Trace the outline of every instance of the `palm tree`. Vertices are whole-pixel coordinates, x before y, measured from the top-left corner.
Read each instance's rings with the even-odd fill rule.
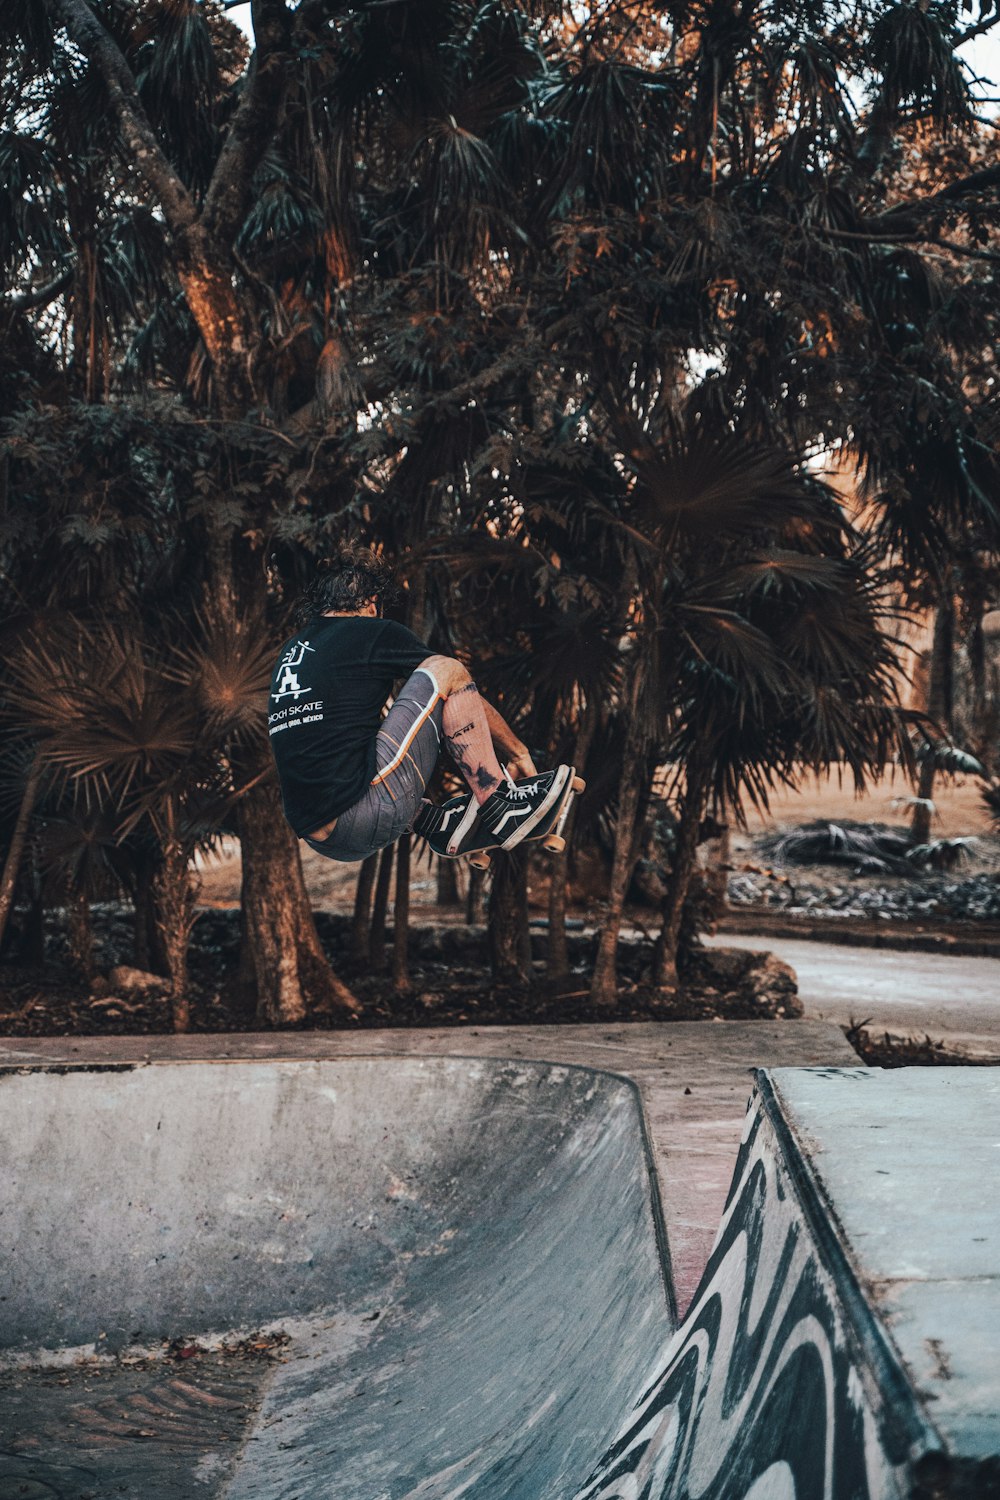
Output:
[[[1000,550],[1000,464],[991,434],[992,391],[978,391],[962,366],[974,367],[982,332],[975,314],[979,290],[969,295],[962,284],[951,295],[939,276],[922,275],[913,255],[888,257],[875,288],[881,335],[880,367],[887,390],[907,388],[908,398],[898,410],[883,396],[854,436],[871,501],[864,523],[888,560],[897,589],[906,605],[931,611],[933,624],[926,704],[927,721],[918,746],[919,765],[911,837],[915,846],[929,842],[935,775],[945,767],[954,730],[954,663],[957,620],[977,599],[982,609],[983,588]]]
[[[247,621],[238,635],[220,638],[204,620],[191,629],[176,621],[167,639],[144,637],[138,620],[84,623],[63,617],[56,623],[24,633],[8,666],[14,689],[6,716],[36,746],[36,756],[70,816],[90,829],[113,820],[102,842],[119,844],[147,832],[159,849],[152,893],[170,979],[174,1029],[186,1030],[189,1015],[186,958],[198,890],[190,869],[195,851],[211,849],[231,810],[245,800],[251,785],[236,776],[249,773],[259,782],[272,774],[259,749],[247,754],[261,738],[259,702],[268,682],[272,640],[257,622]],[[86,897],[85,872],[78,861],[73,890]],[[354,1009],[353,998],[340,986],[332,995],[347,1009]],[[271,1022],[301,1018],[263,1013],[260,1019]]]
[[[2,942],[13,905],[20,872],[28,837],[31,819],[40,791],[42,779],[42,766],[36,755],[32,754],[24,768],[23,784],[19,789],[16,815],[12,825],[0,882],[0,942]]]
[[[950,429],[979,490],[996,319],[993,213],[1000,180],[954,52],[963,30],[1000,20],[880,3],[845,20],[825,7],[734,12],[705,1],[675,17],[652,7],[605,5],[581,18],[558,7],[444,0],[339,6],[324,0],[255,0],[253,54],[214,0],[94,10],[87,0],[11,0],[0,19],[0,66],[11,83],[0,106],[1,389],[13,416],[2,482],[33,543],[18,547],[13,621],[48,604],[81,616],[135,609],[144,621],[168,599],[232,636],[263,607],[276,639],[288,594],[314,554],[348,530],[379,542],[419,570],[427,548],[426,627],[436,645],[464,640],[470,575],[448,563],[444,541],[506,542],[532,564],[499,576],[487,558],[478,597],[495,644],[529,625],[508,655],[537,656],[529,681],[506,689],[559,753],[587,736],[591,701],[620,719],[624,757],[610,911],[622,902],[652,763],[682,741],[684,705],[658,663],[664,619],[705,579],[702,552],[651,512],[657,453],[671,449],[670,417],[690,395],[692,422],[795,464],[819,449],[849,451],[870,478],[883,555],[902,556],[891,518]],[[292,839],[250,744],[238,743],[230,773],[244,854],[247,949],[265,1014],[299,1016],[311,985],[329,986]],[[549,689],[540,643],[599,630],[604,619],[614,681],[595,691],[554,649]],[[701,650],[724,655],[719,599],[705,615],[677,617]],[[768,527],[732,533],[731,552],[776,544]],[[757,595],[736,595],[731,613],[760,631]],[[824,538],[821,556],[851,564],[851,545]],[[962,528],[937,525],[942,561]],[[598,603],[559,590],[593,583]]]
[[[746,801],[766,808],[769,789],[794,777],[801,766],[845,762],[859,787],[891,757],[904,738],[895,708],[892,643],[879,627],[877,590],[829,491],[781,449],[747,443],[724,426],[712,429],[691,404],[667,421],[661,443],[638,439],[632,449],[636,478],[629,514],[635,559],[634,641],[627,670],[626,768],[634,786],[622,782],[610,903],[602,928],[592,988],[594,1003],[607,1005],[615,995],[614,958],[626,889],[634,866],[641,779],[653,759],[668,762],[679,799],[676,838],[654,959],[654,981],[661,989],[675,986],[677,941],[702,821],[710,804],[720,818],[742,818]]]

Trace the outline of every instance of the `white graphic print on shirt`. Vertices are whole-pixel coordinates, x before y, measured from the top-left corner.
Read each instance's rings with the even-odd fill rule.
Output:
[[[302,665],[306,652],[314,653],[316,649],[311,647],[307,641],[296,641],[286,652],[279,664],[281,674],[275,691],[271,695],[275,702],[287,696],[299,697],[302,693],[310,691],[308,687],[302,688],[299,683],[298,676],[294,669]]]
[[[307,653],[315,653],[315,649],[307,641],[297,640],[287,649],[279,664],[279,673],[277,683],[270,696],[276,704],[287,698],[294,699],[292,704],[269,713],[268,722],[270,735],[300,724],[322,720],[323,700],[316,700],[300,704],[298,699],[312,691],[309,685],[301,686],[297,669],[302,667]]]

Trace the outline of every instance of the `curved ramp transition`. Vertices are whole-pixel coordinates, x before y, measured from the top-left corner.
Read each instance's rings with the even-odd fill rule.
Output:
[[[325,1062],[164,1064],[116,1069],[5,1072],[0,1078],[0,1135],[5,1163],[0,1200],[0,1247],[7,1300],[0,1302],[0,1350],[41,1370],[7,1369],[0,1394],[0,1500],[41,1495],[246,1500],[364,1500],[393,1496],[567,1496],[610,1440],[634,1393],[635,1373],[651,1366],[669,1328],[668,1302],[642,1118],[634,1085],[610,1075],[554,1066],[477,1060],[396,1059]],[[73,1366],[95,1351],[118,1359]]]
[[[581,1069],[483,1060],[397,1058],[327,1062],[167,1063],[136,1067],[0,1071],[0,1131],[6,1166],[0,1191],[0,1351],[0,1497],[224,1496],[231,1500],[874,1500],[987,1496],[1000,1491],[1000,1314],[996,1153],[1000,1150],[1000,1070],[781,1070],[758,1076],[725,1214],[703,1281],[681,1328],[672,1331],[659,1220],[639,1102],[627,1080]]]

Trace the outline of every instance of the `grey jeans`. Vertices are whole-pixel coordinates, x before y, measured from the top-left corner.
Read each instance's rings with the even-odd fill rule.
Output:
[[[421,666],[408,678],[376,734],[376,774],[363,797],[339,817],[331,834],[322,841],[306,836],[303,841],[322,855],[341,862],[358,862],[390,844],[411,828],[441,751],[443,699],[436,680],[429,669]]]

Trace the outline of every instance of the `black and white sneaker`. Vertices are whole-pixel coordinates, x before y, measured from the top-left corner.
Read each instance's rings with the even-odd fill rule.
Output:
[[[560,799],[572,774],[572,767],[560,765],[555,768],[515,782],[509,778],[478,809],[479,823],[496,847],[511,849],[528,837]]]
[[[454,796],[440,805],[424,801],[414,822],[413,831],[427,840],[432,849],[441,854],[454,856],[462,853],[466,843],[476,827],[479,807],[470,791]]]

